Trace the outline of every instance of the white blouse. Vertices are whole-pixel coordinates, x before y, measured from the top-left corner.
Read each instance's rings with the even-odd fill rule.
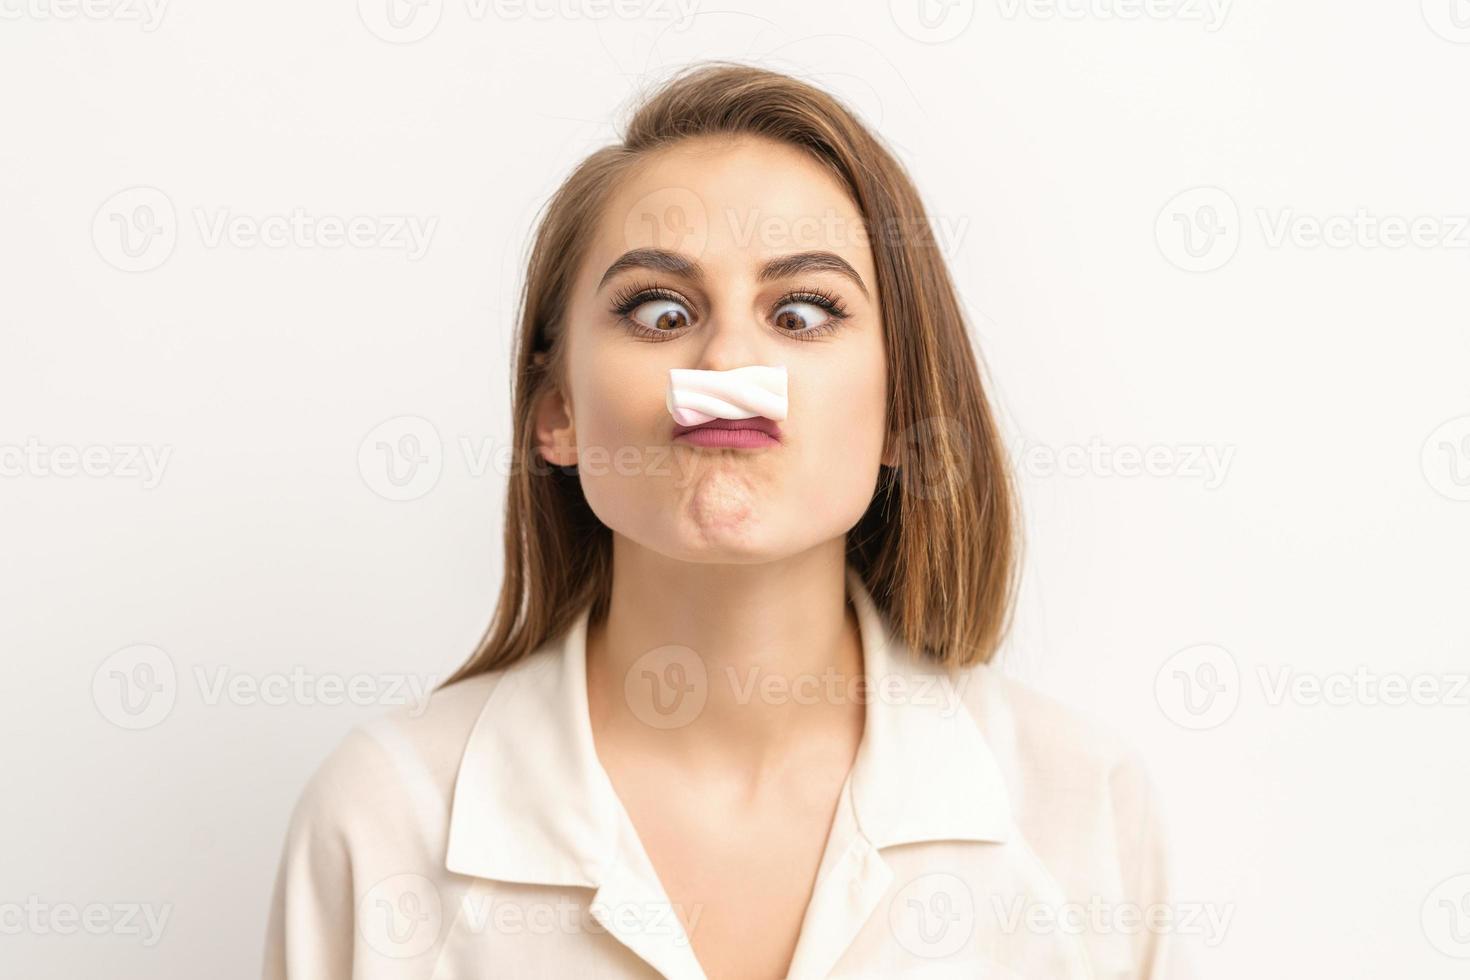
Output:
[[[264,977],[298,980],[393,978],[703,978],[701,966],[595,751],[587,708],[585,642],[589,606],[562,635],[506,669],[472,677],[349,733],[309,781],[291,817],[275,881],[266,943]],[[984,665],[950,672],[900,643],[854,569],[847,568],[848,594],[858,614],[869,696],[860,748],[842,790],[788,977],[1176,978],[1184,975],[1178,958],[1167,961],[1178,910],[1170,904],[1156,797],[1135,753],[1076,714]]]

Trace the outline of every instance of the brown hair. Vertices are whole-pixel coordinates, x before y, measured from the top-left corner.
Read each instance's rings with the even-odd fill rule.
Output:
[[[613,186],[649,152],[693,136],[761,136],[794,145],[824,164],[847,190],[862,216],[873,252],[888,363],[890,440],[899,446],[899,466],[884,468],[867,512],[847,535],[847,560],[859,573],[899,638],[942,663],[961,667],[990,660],[1008,628],[1017,572],[1015,497],[1005,456],[958,300],[918,193],[903,167],[842,103],[820,89],[780,73],[728,62],[705,62],[681,71],[640,104],[621,142],[590,154],[565,180],[544,210],[531,248],[515,347],[513,404],[515,460],[506,506],[503,583],[493,620],[474,653],[445,684],[516,662],[562,632],[589,602],[594,622],[605,615],[611,594],[611,531],[591,512],[574,469],[545,464],[536,449],[531,413],[540,393],[559,379],[570,290],[584,254],[584,230],[595,225]]]

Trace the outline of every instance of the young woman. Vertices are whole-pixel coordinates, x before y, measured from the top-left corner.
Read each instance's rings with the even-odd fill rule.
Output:
[[[1007,466],[956,296],[913,183],[883,145],[838,100],[796,79],[751,67],[714,62],[682,73],[639,106],[622,143],[596,152],[572,172],[543,215],[529,261],[515,361],[514,436],[518,454],[506,515],[504,580],[495,616],[478,650],[420,713],[402,712],[351,732],[307,786],[291,820],[274,892],[265,971],[268,977],[814,977],[834,976],[1161,977],[1166,935],[1129,915],[1167,906],[1156,802],[1132,752],[986,665],[1005,632],[1015,584],[1014,507]]]

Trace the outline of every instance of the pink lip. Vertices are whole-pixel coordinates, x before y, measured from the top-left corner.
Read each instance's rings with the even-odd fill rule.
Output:
[[[771,419],[759,416],[745,419],[717,419],[695,426],[674,425],[674,438],[686,443],[709,448],[760,448],[779,445],[781,441],[779,424]]]

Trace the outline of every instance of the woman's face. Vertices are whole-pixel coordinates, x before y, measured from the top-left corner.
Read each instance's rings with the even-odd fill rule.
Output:
[[[567,318],[564,391],[543,399],[536,414],[537,436],[544,456],[560,465],[575,464],[591,510],[614,532],[672,559],[713,562],[758,562],[792,555],[845,534],[867,510],[885,454],[886,363],[872,255],[858,212],[837,180],[800,150],[771,140],[696,138],[656,151],[622,180],[597,226],[575,282]],[[788,412],[777,444],[750,448],[706,448],[675,438],[675,423],[665,404],[670,368],[726,370],[749,365],[785,365],[788,379]]]

